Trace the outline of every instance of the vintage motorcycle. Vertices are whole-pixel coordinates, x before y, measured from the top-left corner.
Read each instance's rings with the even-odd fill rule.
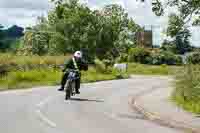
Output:
[[[71,98],[72,95],[73,97],[76,93],[76,80],[80,78],[79,73],[79,71],[77,70],[71,70],[73,69],[69,70],[69,73],[67,81],[65,86],[65,90],[66,94],[65,99],[67,100]]]

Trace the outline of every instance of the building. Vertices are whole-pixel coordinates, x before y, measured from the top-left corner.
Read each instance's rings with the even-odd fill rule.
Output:
[[[146,30],[136,33],[137,46],[148,48],[152,48],[153,46],[153,34],[152,30]]]

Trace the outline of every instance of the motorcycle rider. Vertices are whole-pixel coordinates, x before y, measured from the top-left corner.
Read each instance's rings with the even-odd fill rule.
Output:
[[[80,90],[79,92],[80,87],[80,83],[81,75],[80,71],[83,70],[87,71],[88,69],[88,65],[82,58],[82,52],[80,51],[76,51],[73,56],[69,61],[64,64],[64,68],[63,70],[64,74],[62,78],[61,84],[61,88],[57,89],[60,91],[63,91],[68,77],[69,73],[68,69],[78,70],[78,73],[80,78],[76,80],[76,93],[79,94],[80,94]]]

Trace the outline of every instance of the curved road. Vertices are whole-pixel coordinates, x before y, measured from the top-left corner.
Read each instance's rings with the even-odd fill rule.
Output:
[[[169,78],[165,77],[136,76],[135,76],[134,75],[131,79],[114,81],[101,82],[82,85],[81,94],[68,101],[64,101],[64,92],[58,92],[55,87],[45,87],[29,90],[25,90],[2,92],[0,94],[0,132],[3,133],[162,133],[179,133],[179,131],[165,127],[163,127],[144,119],[141,115],[129,107],[128,102],[132,96],[135,96],[141,93],[147,92],[153,89],[162,89],[169,86]]]

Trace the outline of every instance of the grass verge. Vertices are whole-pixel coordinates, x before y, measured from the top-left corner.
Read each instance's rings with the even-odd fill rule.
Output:
[[[62,56],[34,56],[36,55],[30,56],[19,56],[7,53],[8,54],[4,54],[0,53],[0,65],[13,65],[26,66],[35,65],[33,66],[42,65],[62,65],[65,60],[70,58],[70,55]]]
[[[0,79],[0,90],[9,90],[18,88],[22,89],[23,88],[37,87],[36,86],[60,85],[60,81],[62,76],[62,72],[60,70],[56,69],[33,69],[35,70],[24,71],[26,72],[22,71],[11,72],[5,77]],[[92,67],[90,67],[88,71],[82,73],[82,82],[84,83],[100,81],[111,80],[121,78],[128,78],[128,74],[122,73],[124,74],[120,74],[124,77],[119,77],[119,72],[113,71],[108,73],[104,73],[96,71],[96,69]]]
[[[178,71],[179,69],[183,69],[182,68],[181,66],[176,66],[160,65],[151,65],[139,64],[131,63],[130,65],[129,63],[128,69],[128,73],[131,74],[135,74],[150,75],[172,75]]]
[[[200,114],[200,66],[198,65],[189,65],[184,68],[184,71],[180,72],[177,74],[176,79],[176,88],[173,93],[172,97],[176,104],[181,107],[188,111],[196,114]]]
[[[57,69],[49,68],[44,69],[34,68],[36,69],[32,69],[25,71],[15,71],[9,72],[7,76],[3,78],[0,78],[0,86],[0,90],[4,90],[20,88],[27,88],[39,86],[55,85],[59,85],[62,76],[62,72],[61,71]],[[135,64],[131,63],[128,68],[128,72],[126,73],[121,73],[117,71],[110,68],[109,70],[100,71],[99,68],[90,67],[88,71],[82,73],[82,82],[84,83],[100,81],[110,80],[128,78],[130,73],[131,74],[135,74],[152,75],[167,75],[172,74],[174,70],[179,69],[179,67],[173,66],[161,65],[163,66],[153,66],[149,65]]]

